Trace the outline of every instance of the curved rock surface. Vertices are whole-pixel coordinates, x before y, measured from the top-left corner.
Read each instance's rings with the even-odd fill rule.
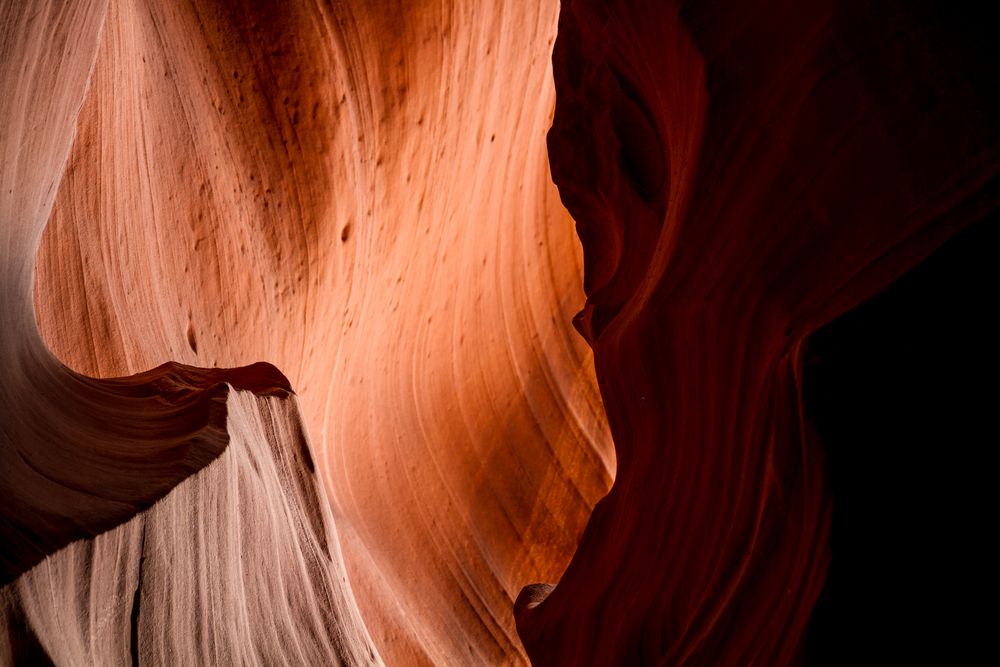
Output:
[[[36,236],[47,220],[34,271],[35,319],[47,346],[80,377],[120,377],[169,362],[224,368],[264,359],[282,370],[298,396],[317,471],[326,485],[354,594],[380,654],[391,664],[524,662],[511,609],[517,590],[530,581],[555,579],[566,566],[593,505],[609,487],[614,461],[588,349],[569,325],[580,300],[582,263],[572,225],[548,174],[545,139],[554,103],[550,60],[558,3],[237,3],[112,0],[93,6],[93,70],[81,70],[74,127],[63,128],[68,157],[32,170],[47,177],[53,212],[36,215]],[[143,499],[159,496],[224,449],[226,428],[208,455],[187,466],[155,494],[143,482]],[[74,37],[84,28],[74,16],[59,23]],[[33,336],[33,319],[26,309],[15,321]],[[102,529],[148,505],[134,503]],[[35,34],[37,44],[57,44],[52,32]],[[143,514],[119,530],[130,531],[151,519]],[[217,516],[227,532],[237,517]],[[32,65],[31,53],[10,61]],[[42,78],[49,91],[64,85]],[[144,592],[143,606],[159,599]]]
[[[347,579],[326,495],[315,475],[294,396],[258,396],[239,390],[227,400],[229,444],[217,459],[173,488],[160,502],[121,525],[90,540],[75,541],[0,591],[0,617],[11,631],[0,645],[0,662],[7,664],[126,665],[148,664],[347,665],[383,664],[361,619]]]
[[[567,572],[553,589],[527,587],[517,602],[519,632],[534,664],[782,665],[801,660],[806,628],[830,567],[830,514],[837,511],[826,474],[824,449],[802,400],[804,350],[816,330],[879,292],[958,231],[996,209],[1000,198],[998,60],[991,20],[982,9],[902,2],[611,2],[566,0],[554,54],[557,106],[549,141],[553,175],[584,242],[587,303],[576,324],[591,346],[617,454],[617,476],[609,495],[598,504]],[[954,576],[948,566],[925,574],[928,582]]]
[[[80,375],[54,359],[37,333],[32,306],[32,274],[40,236],[52,209],[97,54],[107,7],[103,2],[6,3],[2,6],[0,127],[2,252],[0,346],[4,365],[0,443],[0,545],[0,627],[0,662],[7,664],[221,664],[380,664],[380,660],[354,602],[322,485],[316,478],[297,405],[286,379],[273,367],[262,363],[234,370],[202,370],[171,363],[133,377],[99,380]]]
[[[951,645],[966,621],[921,620],[921,604],[957,608],[970,601],[928,576],[914,595],[907,579],[940,568],[968,588],[991,561],[971,535],[990,523],[987,466],[971,475],[948,459],[976,455],[972,449],[925,450],[922,438],[975,440],[990,428],[975,380],[977,357],[946,352],[966,344],[988,349],[994,331],[972,306],[990,300],[988,258],[1000,202],[1000,63],[986,10],[928,2],[664,0],[529,2],[352,0],[314,3],[145,0],[0,0],[0,628],[0,664],[524,664],[834,664],[872,641],[842,635],[852,605],[874,605]],[[900,497],[910,501],[913,534],[946,535],[944,560],[924,541],[897,541]],[[924,354],[923,373],[908,367],[908,354]],[[898,427],[915,408],[934,415]],[[865,416],[881,419],[859,438]],[[939,497],[921,495],[931,478]]]

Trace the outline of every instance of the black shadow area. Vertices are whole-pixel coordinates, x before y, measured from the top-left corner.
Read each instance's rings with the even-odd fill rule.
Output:
[[[889,289],[817,332],[810,341],[804,385],[807,412],[824,445],[833,493],[832,569],[808,630],[804,656],[806,665],[987,664],[996,661],[997,549],[992,543],[997,538],[998,438],[998,308],[1000,215],[994,214],[962,232]]]

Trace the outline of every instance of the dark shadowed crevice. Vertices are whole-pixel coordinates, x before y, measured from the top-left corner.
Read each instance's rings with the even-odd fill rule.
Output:
[[[38,638],[34,630],[28,622],[24,612],[19,605],[13,605],[4,609],[4,600],[0,598],[0,612],[7,612],[6,625],[7,651],[6,657],[11,665],[30,665],[36,667],[49,667],[55,665]],[[0,660],[4,656],[0,651]]]
[[[611,92],[611,120],[620,146],[619,163],[629,181],[644,200],[655,207],[661,220],[664,213],[662,204],[663,194],[667,187],[667,167],[664,163],[667,154],[657,128],[654,114],[649,110],[637,88],[617,69],[612,66],[611,72],[619,90]]]
[[[131,614],[130,619],[130,639],[131,663],[133,667],[138,667],[139,663],[139,619],[140,613],[144,562],[146,557],[144,551],[146,535],[146,528],[144,523],[142,530],[140,545],[140,559],[138,568],[136,585],[133,597]]]
[[[810,417],[824,443],[834,500],[831,572],[812,619],[805,648],[806,664],[974,664],[973,656],[992,654],[995,649],[986,613],[995,599],[994,571],[997,553],[989,538],[996,528],[996,471],[991,462],[997,440],[996,407],[1000,330],[995,317],[1000,271],[997,255],[1000,215],[995,214],[960,234],[886,291],[820,330],[811,339],[805,382],[805,398]]]

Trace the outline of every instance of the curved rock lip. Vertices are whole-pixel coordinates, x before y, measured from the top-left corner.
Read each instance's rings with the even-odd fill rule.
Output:
[[[90,538],[74,540],[0,589],[0,624],[9,634],[0,636],[0,663],[113,664],[224,664],[381,664],[380,658],[360,617],[344,568],[336,531],[323,487],[314,474],[297,400],[279,388],[277,394],[263,395],[216,384],[227,392],[229,442],[219,456],[123,522]],[[189,377],[197,385],[203,378]]]
[[[5,463],[13,477],[18,466],[77,495],[102,500],[100,510],[82,505],[75,508],[71,501],[55,511],[49,506],[43,515],[23,497],[10,492],[0,513],[0,540],[5,546],[0,557],[0,586],[9,583],[54,552],[79,539],[92,538],[117,526],[153,505],[178,484],[217,458],[229,444],[227,400],[231,387],[265,397],[286,398],[294,394],[286,377],[273,365],[263,362],[231,369],[203,369],[170,361],[146,372],[127,377],[98,379],[75,375],[75,380],[88,388],[107,411],[114,411],[121,421],[115,426],[120,442],[109,438],[101,457],[123,456],[119,468],[109,473],[120,479],[123,487],[114,491],[86,474],[87,466],[75,465],[71,457],[58,467],[44,466],[17,447],[5,446],[4,455],[14,457]],[[144,469],[157,471],[154,477],[126,479]],[[115,447],[141,449],[141,461],[136,461],[135,453]],[[43,439],[35,445],[46,446]]]

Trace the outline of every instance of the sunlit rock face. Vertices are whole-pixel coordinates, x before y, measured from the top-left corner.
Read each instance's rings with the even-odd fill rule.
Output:
[[[233,367],[264,360],[280,369],[297,396],[316,474],[324,485],[356,602],[380,656],[390,664],[487,664],[525,661],[511,610],[517,591],[531,581],[559,579],[595,501],[607,491],[615,465],[588,349],[569,323],[582,298],[579,242],[549,176],[545,138],[554,105],[551,64],[558,3],[247,3],[114,0],[89,6],[91,50],[79,70],[73,108],[59,128],[64,154],[32,172],[50,184],[51,209],[37,215],[34,307],[44,343],[63,364],[89,377],[126,376],[173,360],[195,367]],[[34,38],[54,62],[68,58],[57,41],[88,29],[72,14],[35,31]],[[207,570],[188,571],[199,595],[215,585]],[[40,114],[24,135],[50,132],[54,119]],[[38,97],[62,91],[62,83],[39,78]],[[10,52],[16,67],[31,67],[33,54]],[[32,332],[34,322],[26,309],[17,324]],[[22,250],[28,279],[35,252]],[[225,532],[237,516],[213,518]],[[225,428],[208,460],[225,449]],[[145,592],[141,604],[156,607],[158,596]],[[12,75],[4,91],[18,93],[20,82]],[[198,632],[230,621],[218,616]]]
[[[128,378],[96,379],[73,372],[52,356],[37,332],[32,305],[33,268],[40,237],[51,213],[106,23],[105,3],[0,4],[0,90],[0,164],[0,258],[0,352],[4,369],[0,389],[0,546],[0,664],[180,664],[237,662],[247,664],[372,664],[381,662],[353,598],[323,487],[316,478],[297,402],[283,374],[264,362],[230,370],[192,368],[172,362]]]
[[[877,294],[958,231],[996,209],[998,198],[998,60],[991,19],[980,10],[899,2],[600,2],[564,1],[554,55],[557,106],[549,141],[552,174],[584,241],[586,304],[576,323],[591,345],[617,456],[617,476],[609,495],[597,505],[570,566],[554,589],[527,587],[517,605],[519,632],[534,664],[776,665],[829,658],[839,632],[854,638],[866,613],[840,616],[841,626],[825,626],[826,645],[804,642],[812,612],[839,553],[861,559],[863,532],[831,532],[831,517],[865,514],[839,497],[874,502],[877,494],[857,495],[842,473],[830,484],[825,445],[851,444],[850,432],[831,428],[830,402],[822,406],[822,431],[803,401],[804,359],[814,332]],[[948,555],[911,583],[931,596],[900,596],[882,620],[920,618],[906,600],[938,617],[937,602],[973,601],[973,597],[947,597],[935,585],[975,559]],[[897,481],[884,453],[872,453],[882,489],[908,490],[909,500],[870,509],[887,515],[934,506],[913,486]],[[963,488],[963,477],[935,477],[932,466],[907,463],[901,455],[896,471],[921,471],[926,494]],[[899,437],[913,437],[912,456],[963,456],[918,429],[898,428]],[[854,560],[841,572],[837,594],[852,590],[859,608],[884,595],[865,596],[846,579],[857,573],[878,592],[879,580]],[[836,327],[813,352],[836,360],[839,342],[851,344],[848,325]],[[853,390],[828,364],[813,384],[813,393]],[[924,354],[954,365],[954,352],[928,335]],[[927,515],[928,539],[914,551],[950,554],[956,543],[936,544]],[[884,563],[887,540],[871,541],[870,564]],[[860,628],[887,642],[878,655],[893,657],[893,634]],[[963,643],[962,633],[933,636],[943,647]],[[960,515],[983,506],[943,501]],[[947,397],[955,390],[930,384],[927,389]],[[850,465],[866,466],[866,458],[856,453]],[[913,402],[930,411],[935,401]]]
[[[898,647],[906,636],[872,629],[885,615],[901,619],[943,648],[901,654],[950,661],[968,615],[939,616],[970,601],[929,583],[912,595],[908,578],[948,571],[970,591],[990,560],[970,534],[989,523],[987,466],[964,472],[937,444],[951,436],[973,441],[989,428],[976,384],[980,357],[946,352],[987,348],[996,335],[975,305],[991,301],[989,255],[1000,194],[1000,59],[984,12],[915,2],[616,1],[247,2],[148,0],[0,0],[0,633],[0,664],[607,664],[724,665],[841,664],[878,639]],[[898,497],[912,510],[888,535],[874,516],[902,517]]]

